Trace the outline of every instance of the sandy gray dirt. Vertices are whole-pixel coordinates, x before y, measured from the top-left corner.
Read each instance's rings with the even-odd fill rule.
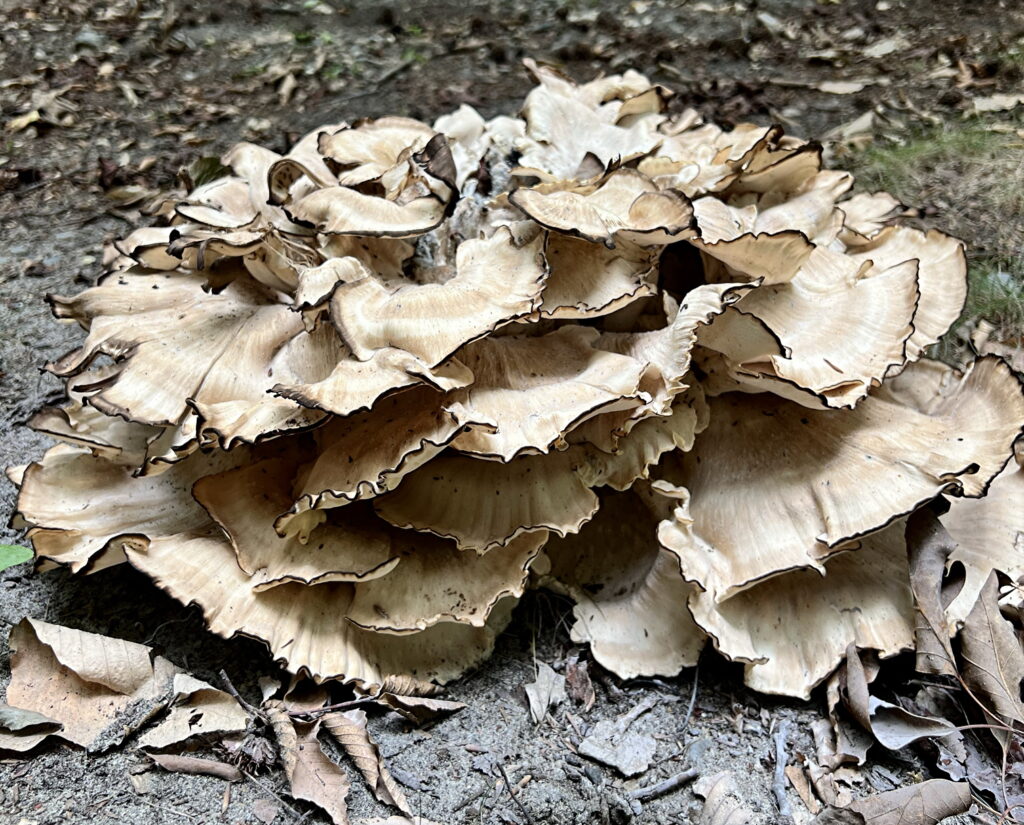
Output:
[[[42,452],[45,441],[20,425],[41,405],[58,399],[61,386],[39,366],[69,349],[79,332],[52,321],[42,300],[47,292],[75,292],[98,273],[103,242],[125,232],[138,215],[112,205],[98,182],[99,157],[121,168],[125,182],[167,189],[179,168],[200,155],[218,155],[238,139],[256,139],[277,149],[314,124],[369,115],[404,114],[430,119],[467,101],[487,115],[511,112],[530,86],[518,62],[525,54],[560,62],[580,79],[633,66],[682,91],[679,100],[730,122],[784,120],[798,133],[821,134],[878,105],[890,86],[844,96],[819,94],[807,84],[863,70],[798,57],[791,37],[756,19],[754,2],[733,14],[721,4],[648,1],[628,3],[367,3],[159,3],[23,3],[0,1],[0,78],[0,122],[26,111],[35,90],[68,86],[74,122],[2,135],[0,165],[26,170],[26,182],[0,194],[0,465],[25,463]],[[567,605],[550,595],[527,597],[489,664],[450,687],[448,697],[467,703],[467,710],[424,730],[412,730],[396,716],[374,716],[370,726],[417,813],[443,824],[528,823],[565,824],[695,822],[700,803],[688,787],[634,810],[627,792],[696,765],[704,775],[728,769],[761,824],[778,821],[771,783],[775,760],[769,727],[784,718],[793,721],[789,754],[811,751],[809,724],[821,714],[821,697],[808,704],[758,697],[743,688],[740,670],[709,655],[702,665],[695,713],[683,726],[695,672],[662,682],[625,683],[597,674],[597,702],[589,713],[571,705],[537,727],[530,720],[521,686],[534,679],[535,660],[561,667],[571,648],[566,631]],[[253,823],[277,805],[276,823],[298,822],[308,806],[278,799],[285,791],[280,771],[227,789],[221,780],[149,771],[129,740],[123,748],[100,756],[47,744],[29,758],[0,760],[0,824],[31,823]],[[0,573],[0,688],[10,679],[6,632],[25,615],[149,644],[177,664],[210,681],[222,667],[252,700],[257,677],[279,673],[262,645],[246,639],[222,640],[205,631],[198,609],[181,606],[127,566],[80,578],[23,566]],[[659,703],[634,726],[659,740],[654,767],[630,782],[573,753],[582,733],[601,719],[614,718],[650,697]],[[911,3],[889,2],[890,16],[879,15],[875,2],[821,4],[803,0],[773,0],[758,7],[798,31],[821,31],[822,45],[857,26],[874,41],[917,17]],[[1005,22],[997,4],[949,3],[930,7],[937,17],[921,24],[922,61],[939,53],[956,30],[981,53]],[[911,755],[865,771],[864,791],[888,789],[921,766]],[[352,769],[352,819],[387,815]],[[482,749],[501,760],[523,806],[517,806],[501,782],[473,768]],[[299,87],[288,105],[279,102],[280,79],[294,73]],[[0,511],[7,520],[16,492],[5,480],[0,485]],[[937,95],[897,75],[909,95]],[[789,799],[802,822],[807,812],[792,791]],[[4,527],[0,541],[20,540],[19,532]],[[315,811],[304,822],[328,821]]]

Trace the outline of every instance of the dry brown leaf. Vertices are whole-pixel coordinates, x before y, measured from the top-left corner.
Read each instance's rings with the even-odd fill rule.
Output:
[[[181,755],[169,754],[149,754],[150,759],[162,768],[170,772],[213,776],[231,782],[238,782],[244,779],[243,774],[236,766],[220,761]]]
[[[944,818],[964,813],[968,810],[971,804],[970,786],[966,783],[958,783],[941,779],[933,779],[915,785],[856,800],[848,807],[853,811],[862,815],[867,825],[934,825]]]
[[[957,732],[955,726],[944,719],[926,717],[911,713],[898,706],[870,695],[868,689],[868,679],[855,645],[851,644],[847,651],[843,697],[847,708],[862,727],[871,733],[880,744],[891,750],[899,750],[915,742],[931,737],[943,737]]]
[[[443,692],[444,688],[434,683],[421,680],[407,674],[389,676],[379,685],[369,685],[359,691],[364,694],[369,695],[377,693],[411,697],[423,697],[436,696]]]
[[[566,687],[568,696],[577,704],[583,706],[584,711],[589,711],[593,706],[596,700],[596,693],[589,675],[589,669],[586,661],[580,661],[578,657],[574,655],[569,658],[566,665]]]
[[[730,772],[725,771],[701,778],[694,785],[693,791],[706,800],[698,821],[700,825],[747,825],[754,819],[754,813],[738,798],[733,776]]]
[[[95,752],[117,745],[151,719],[171,698],[172,682],[179,669],[165,659],[152,656],[152,649],[143,645],[67,628],[27,617],[12,629],[10,638],[12,678],[7,690],[7,701],[17,707],[37,712],[62,724],[60,737]]]
[[[910,581],[916,607],[915,618],[916,666],[918,672],[928,674],[955,675],[956,671],[949,641],[951,635],[945,610],[959,592],[958,588],[943,586],[946,564],[956,545],[929,507],[922,507],[909,517],[906,530],[906,537],[910,563]]]
[[[806,808],[813,814],[817,814],[821,809],[821,804],[815,796],[810,779],[804,769],[798,765],[792,764],[786,766],[784,770],[785,774],[793,788],[797,793]]]
[[[396,807],[404,813],[411,814],[411,810],[404,793],[387,768],[377,745],[371,737],[366,724],[366,714],[361,710],[355,709],[350,711],[326,713],[321,720],[325,728],[341,745],[360,771],[374,795],[380,802]]]
[[[1020,697],[1021,682],[1024,677],[1024,651],[1012,625],[1001,616],[998,603],[998,575],[993,571],[989,576],[964,624],[961,634],[961,672],[963,678],[987,714],[1005,724],[1024,723],[1024,705]]]
[[[537,668],[536,681],[525,685],[525,691],[528,701],[531,718],[535,725],[544,721],[550,711],[558,707],[567,698],[565,677],[557,673],[547,663],[537,662]]]
[[[142,736],[139,741],[141,747],[149,749],[161,749],[180,744],[196,736],[205,735],[209,736],[245,732],[249,719],[248,715],[229,694],[187,674],[180,673],[175,675],[172,688],[173,692],[170,714],[157,725]]]
[[[325,811],[336,825],[348,825],[349,821],[346,800],[351,785],[344,770],[325,755],[317,738],[320,724],[295,724],[289,716],[282,702],[273,700],[263,705],[278,741],[281,758],[290,786],[290,793],[295,798],[311,802]]]
[[[376,701],[381,704],[398,713],[417,726],[421,726],[431,721],[466,708],[466,704],[460,702],[420,696],[410,696],[394,693],[384,693]]]

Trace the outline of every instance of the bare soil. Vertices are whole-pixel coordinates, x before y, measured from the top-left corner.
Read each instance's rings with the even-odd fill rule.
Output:
[[[307,129],[322,123],[391,113],[430,119],[465,102],[490,115],[513,112],[531,84],[519,61],[526,56],[559,64],[580,80],[633,67],[677,90],[673,106],[694,106],[717,122],[782,122],[793,134],[823,136],[874,112],[868,131],[831,147],[839,159],[856,163],[863,142],[961,126],[975,95],[1019,91],[1024,73],[1024,10],[1015,2],[971,2],[752,0],[737,3],[646,0],[626,2],[289,2],[0,2],[0,457],[0,464],[23,463],[42,453],[43,441],[20,425],[40,405],[58,398],[61,386],[38,367],[67,350],[79,333],[48,318],[43,295],[78,290],[98,273],[103,244],[141,219],[125,193],[171,188],[179,171],[199,156],[218,155],[239,139],[256,140],[280,151]],[[572,707],[537,727],[530,720],[521,686],[534,679],[535,660],[561,667],[571,647],[565,631],[566,605],[546,595],[527,598],[492,660],[448,691],[469,709],[427,730],[413,731],[395,717],[375,717],[370,726],[419,814],[441,823],[527,823],[595,823],[679,823],[695,821],[700,802],[687,787],[641,808],[629,805],[628,792],[695,765],[704,773],[731,770],[760,823],[778,821],[772,782],[776,754],[768,729],[783,718],[793,720],[789,756],[812,750],[808,726],[822,713],[822,697],[807,705],[755,695],[743,688],[739,668],[708,655],[699,670],[669,681],[624,683],[599,673],[594,709]],[[232,787],[229,797],[221,780],[150,772],[129,744],[100,757],[49,744],[27,759],[0,760],[0,823],[243,823],[269,821],[268,807],[278,809],[274,822],[298,821],[305,807],[287,801],[278,773]],[[26,615],[150,644],[201,678],[214,679],[220,667],[253,699],[257,677],[278,672],[261,644],[244,639],[222,640],[205,631],[198,610],[175,603],[132,569],[116,569],[78,580],[61,571],[39,574],[25,566],[0,573],[0,620],[4,632]],[[635,724],[660,740],[655,766],[630,782],[573,752],[588,725],[623,713],[650,696],[659,704]],[[927,770],[915,754],[878,754],[862,773],[864,792],[887,789]],[[958,210],[918,201],[925,221],[977,236],[1007,216]],[[515,804],[503,783],[474,769],[473,758],[484,748],[500,758],[523,806]],[[353,774],[352,818],[388,815]],[[820,90],[822,82],[862,82],[861,91],[839,94]],[[1,483],[0,507],[5,517],[13,510],[14,487]],[[6,645],[0,641],[0,686],[10,677]],[[699,680],[696,710],[685,720],[693,679]],[[798,823],[810,816],[790,790]],[[18,541],[18,532],[7,529],[0,541]]]

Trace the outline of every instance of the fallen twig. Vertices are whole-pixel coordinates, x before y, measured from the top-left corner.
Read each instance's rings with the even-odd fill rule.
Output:
[[[266,721],[264,714],[257,708],[247,702],[239,693],[227,675],[225,669],[220,669],[219,675],[227,691],[236,701],[252,718]]]
[[[635,789],[628,794],[630,798],[640,802],[644,802],[658,798],[674,791],[697,778],[699,774],[698,768],[689,768],[662,781],[648,786]]]
[[[526,819],[528,825],[535,825],[534,820],[517,796],[509,780],[503,765],[500,761],[495,760],[494,764],[497,768],[504,783],[511,797],[518,807]]]

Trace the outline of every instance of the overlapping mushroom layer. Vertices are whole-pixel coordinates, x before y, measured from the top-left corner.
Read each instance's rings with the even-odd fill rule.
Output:
[[[325,127],[306,136],[285,156],[243,143],[224,156],[230,174],[192,190],[164,226],[139,229],[117,244],[104,277],[76,297],[52,297],[54,313],[86,329],[84,344],[48,367],[68,380],[68,403],[39,413],[32,425],[64,442],[14,477],[21,486],[19,512],[40,558],[88,572],[128,560],[181,601],[198,603],[214,632],[262,638],[286,665],[317,677],[375,682],[392,673],[448,681],[484,658],[528,584],[553,586],[577,600],[573,635],[619,675],[669,674],[694,663],[708,636],[723,654],[748,664],[748,683],[769,692],[804,696],[834,668],[851,642],[890,655],[911,645],[913,620],[901,519],[938,494],[960,497],[950,514],[951,530],[990,527],[991,553],[968,540],[959,554],[975,587],[993,564],[1023,571],[1020,516],[1008,504],[1020,479],[1005,467],[1024,419],[1022,388],[1004,362],[983,358],[963,377],[920,357],[957,319],[966,293],[963,247],[950,237],[892,225],[896,203],[885,194],[848,196],[850,175],[822,168],[821,148],[751,124],[727,131],[666,109],[670,92],[633,72],[580,85],[529,63],[538,82],[519,117],[485,121],[468,106],[429,125],[396,116]],[[988,486],[998,518],[986,516]]]

